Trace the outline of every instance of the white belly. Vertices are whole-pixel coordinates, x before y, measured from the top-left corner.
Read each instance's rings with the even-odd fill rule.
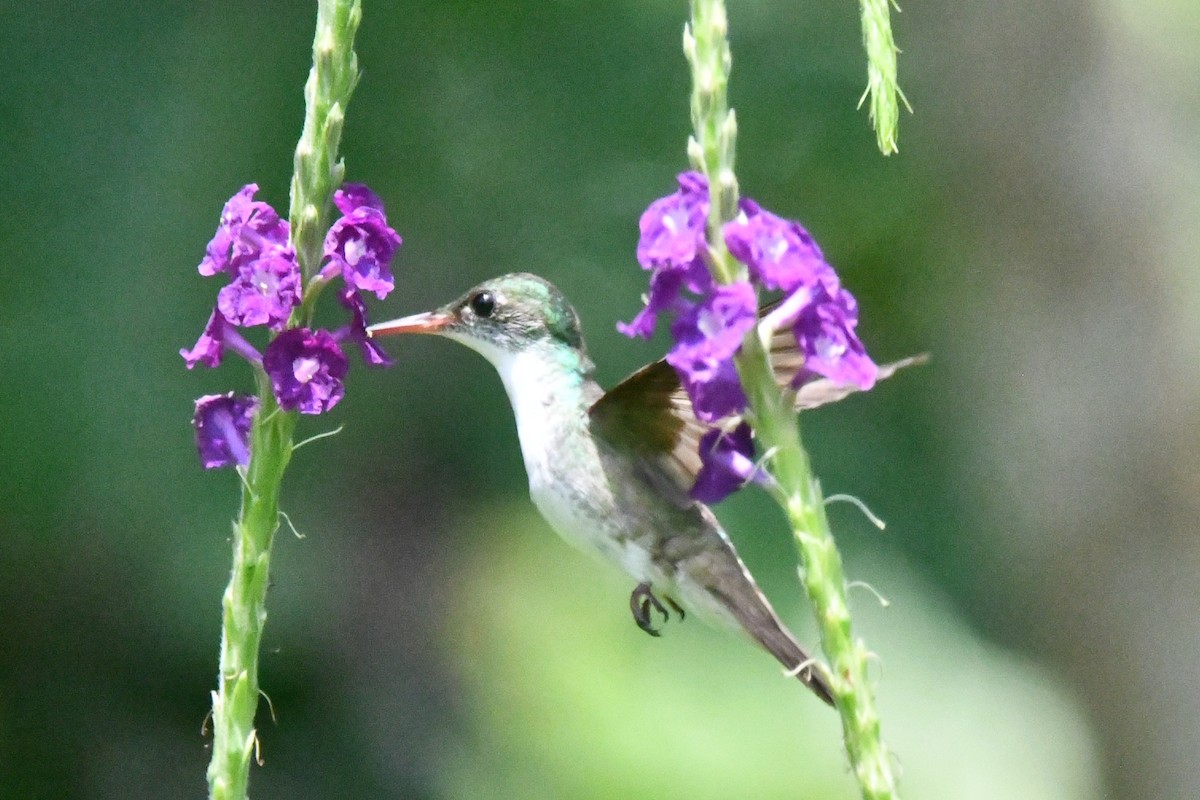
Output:
[[[663,585],[666,576],[652,565],[649,552],[631,539],[624,539],[623,531],[614,530],[615,517],[597,518],[597,513],[603,515],[603,502],[589,509],[583,509],[575,498],[553,488],[562,483],[548,484],[534,476],[539,473],[530,472],[530,492],[533,503],[550,526],[565,540],[582,551],[601,558],[616,565],[638,582],[647,581]]]

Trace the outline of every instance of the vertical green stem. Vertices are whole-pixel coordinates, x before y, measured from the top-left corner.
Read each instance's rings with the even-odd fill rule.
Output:
[[[218,687],[213,693],[213,752],[207,774],[211,800],[245,800],[250,766],[259,745],[254,724],[259,698],[258,667],[262,633],[267,615],[265,607],[272,541],[279,524],[279,495],[283,477],[292,452],[297,413],[281,411],[275,401],[269,379],[260,368],[255,371],[260,405],[251,430],[251,459],[245,470],[240,513],[233,527],[233,561],[229,583],[223,596],[222,631]],[[306,111],[303,130],[295,155],[295,170],[291,185],[290,236],[305,282],[302,305],[290,319],[290,327],[308,322],[323,282],[315,274],[320,262],[333,191],[341,184],[344,169],[338,154],[345,109],[358,77],[353,41],[362,14],[359,0],[319,0],[312,69],[305,87]]]
[[[801,441],[796,410],[775,381],[767,351],[756,330],[749,333],[735,362],[749,401],[749,418],[765,451],[771,453],[769,466],[777,484],[776,497],[786,511],[801,561],[804,586],[818,619],[823,649],[831,665],[829,680],[842,720],[846,747],[864,798],[881,800],[897,798],[890,755],[881,738],[879,721],[867,672],[866,647],[852,635],[841,559],[826,519],[822,494]],[[731,64],[727,40],[727,22],[723,0],[691,0],[692,19],[684,34],[684,49],[693,74],[692,110],[694,133],[687,146],[692,165],[705,174],[710,185],[709,254],[714,277],[724,283],[744,277],[743,268],[727,253],[720,227],[737,214],[737,184],[733,169],[736,133],[735,116],[727,107],[726,90]]]
[[[357,0],[319,0],[317,24],[313,45],[313,64],[305,86],[306,112],[302,134],[296,148],[289,217],[292,239],[302,273],[307,283],[302,310],[303,319],[310,319],[315,301],[324,282],[313,279],[322,257],[323,240],[328,227],[333,191],[342,184],[344,166],[338,155],[346,108],[358,79],[357,56],[353,49],[353,40],[361,20],[361,3]]]
[[[724,2],[691,1],[692,20],[684,29],[683,49],[692,71],[691,115],[694,131],[687,144],[689,158],[694,167],[705,174],[709,182],[711,199],[708,223],[709,262],[715,278],[723,284],[745,279],[745,268],[730,257],[720,227],[737,213],[738,186],[734,170],[736,134],[736,116],[727,106],[727,85],[732,63],[727,38],[728,25]]]
[[[259,699],[258,664],[262,632],[266,619],[265,599],[269,581],[270,551],[279,516],[278,499],[283,475],[291,455],[296,413],[281,412],[275,404],[267,376],[258,372],[260,407],[251,432],[252,458],[245,472],[240,515],[233,528],[233,564],[230,581],[223,596],[223,621],[218,689],[213,694],[213,755],[207,772],[211,800],[242,800],[246,795],[250,763],[257,745],[254,721]]]

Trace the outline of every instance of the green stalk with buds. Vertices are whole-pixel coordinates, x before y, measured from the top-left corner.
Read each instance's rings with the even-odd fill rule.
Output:
[[[268,615],[265,606],[273,537],[280,524],[279,498],[283,477],[294,448],[293,436],[299,413],[279,408],[270,379],[259,363],[256,369],[258,408],[249,435],[249,464],[239,470],[243,478],[240,513],[233,527],[233,561],[230,580],[222,599],[222,629],[218,685],[212,696],[212,756],[207,773],[210,800],[245,800],[251,761],[258,758],[259,743],[255,720],[261,693],[258,676],[262,633]],[[319,0],[312,69],[305,88],[306,112],[302,136],[296,149],[295,171],[291,186],[290,243],[307,288],[315,289],[323,282],[313,279],[321,259],[333,193],[342,183],[343,168],[338,151],[345,109],[358,77],[353,41],[362,14],[358,0]],[[304,291],[302,304],[293,311],[290,327],[310,319],[318,291]]]
[[[879,720],[867,670],[867,648],[853,636],[842,563],[825,514],[823,497],[801,441],[797,413],[790,398],[777,385],[764,343],[771,335],[756,329],[747,334],[735,362],[749,405],[747,417],[767,456],[764,463],[773,478],[770,489],[789,519],[800,560],[803,584],[817,617],[823,650],[830,662],[826,676],[842,720],[845,744],[864,799],[883,800],[898,798],[890,754],[881,737]],[[738,186],[734,170],[736,123],[733,111],[728,108],[726,92],[731,67],[725,6],[722,0],[691,0],[691,21],[684,34],[684,51],[691,68],[693,134],[687,146],[692,166],[707,177],[709,189],[708,254],[713,276],[722,284],[744,279],[745,268],[729,254],[721,229],[738,214]],[[893,54],[891,87],[895,87]],[[894,128],[888,139],[894,144]]]

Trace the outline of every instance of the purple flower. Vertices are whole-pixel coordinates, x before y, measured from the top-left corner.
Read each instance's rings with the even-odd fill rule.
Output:
[[[693,270],[687,271],[669,268],[653,270],[650,278],[649,293],[645,298],[646,306],[628,323],[620,322],[616,325],[618,332],[631,338],[638,337],[648,339],[653,335],[659,315],[664,313],[679,314],[694,305],[693,301],[683,298],[683,292],[685,288],[695,294],[704,295],[712,291],[715,285],[706,269],[697,273]]]
[[[700,419],[712,420],[744,409],[746,400],[732,362],[745,334],[755,327],[757,298],[753,287],[748,281],[715,286],[702,301],[687,308],[670,327],[676,343],[665,358],[677,371]]]
[[[848,291],[841,289],[831,296],[822,289],[795,319],[793,328],[796,339],[804,358],[804,365],[792,383],[797,386],[805,382],[814,374],[821,375],[841,384],[854,384],[864,391],[874,386],[878,368],[868,355],[854,330],[858,323],[857,303]]]
[[[818,246],[805,229],[798,223],[779,217],[761,208],[753,200],[742,200],[738,217],[723,226],[723,236],[731,254],[748,266],[753,277],[757,279],[768,289],[780,289],[791,292],[802,286],[824,285],[831,293],[838,287],[838,279],[833,269],[825,260]]]
[[[206,248],[206,254],[199,267],[200,274],[210,276],[222,272],[232,274],[232,281],[219,292],[218,309],[227,321],[238,326],[268,325],[277,330],[284,326],[292,308],[300,303],[301,279],[294,252],[288,241],[289,225],[266,203],[252,199],[258,188],[256,184],[247,184],[227,202],[222,212],[218,230]]]
[[[689,305],[671,326],[671,332],[676,344],[667,358],[670,363],[684,365],[690,362],[708,362],[728,360],[740,348],[744,335],[755,325],[757,299],[752,285],[748,281],[716,286],[700,303]]]
[[[203,468],[209,469],[235,465],[245,466],[250,461],[249,435],[254,415],[258,407],[258,399],[251,396],[239,396],[230,392],[223,395],[205,395],[196,400],[193,422],[197,449]]]
[[[381,200],[365,186],[358,184],[348,184],[334,193],[334,202],[344,215],[333,224],[325,239],[324,254],[329,260],[320,272],[322,278],[328,280],[340,274],[347,284],[361,291],[373,292],[382,300],[394,287],[394,279],[390,271],[390,263],[396,250],[401,244],[401,237],[388,225]]]
[[[629,323],[617,323],[617,330],[626,336],[648,338],[653,335],[658,316],[665,312],[680,313],[692,304],[681,296],[685,289],[695,294],[704,295],[710,292],[714,284],[705,262],[706,242],[705,235],[709,205],[707,182],[702,174],[695,172],[686,172],[678,175],[679,190],[652,203],[643,214],[639,223],[641,233],[637,250],[638,261],[644,269],[652,271],[646,305]]]
[[[648,293],[645,307],[628,323],[618,322],[616,327],[619,332],[631,338],[638,337],[649,339],[654,333],[658,315],[668,311],[678,312],[684,306],[681,296],[685,276],[684,272],[676,270],[658,270],[651,274]]]
[[[268,203],[251,200],[259,187],[255,184],[247,184],[224,205],[217,232],[206,247],[206,254],[199,266],[199,273],[206,276],[233,271],[235,260],[240,256],[253,258],[264,252],[288,248],[288,223],[280,218]]]
[[[261,354],[234,329],[229,325],[222,314],[215,311],[211,315],[206,327],[192,350],[183,349],[179,351],[190,370],[199,362],[211,368],[220,365],[226,348],[231,349],[252,363],[261,363]]]
[[[381,213],[385,211],[383,201],[370,188],[363,184],[353,183],[346,183],[336,190],[334,196],[334,203],[344,215],[349,215],[355,210],[362,207],[373,208]]]
[[[750,200],[744,200],[738,217],[724,226],[723,234],[730,252],[749,267],[752,276],[768,288],[784,290],[789,296],[769,315],[772,326],[791,325],[805,360],[804,366],[793,382],[798,385],[815,375],[822,375],[840,383],[853,384],[867,390],[874,384],[877,370],[854,331],[857,324],[857,306],[852,296],[842,288],[834,270],[825,260],[818,246],[805,229],[795,222],[778,217]]]
[[[235,278],[219,292],[217,306],[222,315],[232,324],[244,327],[266,324],[274,330],[280,330],[286,323],[293,308],[301,302],[301,275],[293,252],[289,249],[272,249],[259,254],[238,256],[234,258]]]
[[[347,370],[347,361],[333,336],[328,331],[294,328],[283,331],[268,346],[263,357],[263,368],[271,379],[274,394],[281,408],[288,410],[298,409],[302,414],[319,414],[331,409],[342,399],[344,392],[343,378]]]
[[[764,482],[768,480],[767,476],[754,462],[754,446],[749,425],[743,421],[730,431],[713,428],[702,436],[699,447],[699,452],[702,465],[690,493],[693,498],[707,504],[715,504],[751,481]]]
[[[180,354],[184,359],[188,369],[193,369],[197,363],[202,363],[211,368],[217,367],[221,362],[223,356],[224,346],[223,331],[225,324],[223,316],[214,311],[196,344],[192,350],[180,349]]]
[[[637,249],[637,259],[644,269],[671,268],[689,270],[697,264],[703,269],[703,254],[706,248],[705,232],[709,207],[708,185],[704,176],[694,171],[680,174],[677,178],[680,189],[674,193],[653,202],[641,216],[639,223],[641,233]]]
[[[744,411],[748,402],[732,359],[717,363],[702,371],[684,372],[677,368],[684,389],[690,398],[694,412],[698,419],[710,422]]]
[[[338,294],[339,302],[352,313],[351,323],[341,328],[333,334],[334,339],[340,342],[347,338],[355,342],[360,349],[364,362],[370,366],[390,366],[394,363],[377,343],[367,335],[366,329],[369,325],[366,306],[358,292],[351,287],[345,287]]]

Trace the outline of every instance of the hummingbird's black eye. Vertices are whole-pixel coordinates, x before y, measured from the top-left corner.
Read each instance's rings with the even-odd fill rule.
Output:
[[[470,299],[469,303],[472,310],[478,317],[483,318],[490,317],[494,310],[495,306],[495,297],[490,291],[482,291],[473,295]]]

